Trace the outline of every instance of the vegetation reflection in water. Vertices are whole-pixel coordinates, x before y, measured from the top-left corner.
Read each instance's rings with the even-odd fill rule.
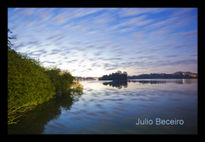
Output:
[[[136,79],[134,80],[130,80],[126,83],[119,83],[108,81],[83,81],[79,82],[83,85],[83,92],[79,92],[71,96],[67,95],[60,96],[46,103],[39,106],[34,110],[27,113],[23,121],[8,131],[11,133],[25,133],[34,134],[38,133],[47,134],[123,134],[127,133],[132,134],[181,134],[186,133],[193,134],[197,133],[197,79],[151,79]],[[185,122],[184,126],[136,126],[135,124],[138,117],[143,118],[154,118],[158,117],[165,118],[179,118],[184,120]]]
[[[57,95],[49,101],[39,105],[34,109],[30,111],[25,113],[23,116],[24,116],[19,122],[17,125],[12,125],[8,127],[9,133],[12,134],[38,134],[43,133],[44,129],[44,127],[47,123],[49,121],[57,118],[61,113],[61,109],[69,110],[73,103],[77,101],[79,99],[83,92],[82,89],[78,89],[73,89],[70,93],[61,95]]]

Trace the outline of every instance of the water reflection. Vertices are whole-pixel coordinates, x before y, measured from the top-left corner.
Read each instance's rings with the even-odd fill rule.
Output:
[[[192,79],[143,79],[145,80],[141,79],[140,80],[136,79],[131,79],[127,81],[130,82],[135,82],[143,84],[160,84],[169,83],[184,84],[190,84],[194,82],[194,80]]]
[[[165,81],[161,81],[163,80],[159,81],[161,80],[130,80],[127,82],[137,82],[143,84],[159,84],[168,83]]]
[[[149,79],[141,79],[139,80],[134,80],[126,82],[84,81],[80,82],[83,86],[83,95],[77,93],[61,96],[63,97],[58,97],[44,104],[39,106],[31,112],[27,113],[21,123],[14,127],[9,129],[9,133],[38,134],[113,134],[154,134],[158,133],[163,134],[193,134],[197,133],[197,79],[188,80],[178,79],[177,80],[171,79],[163,79],[159,80]],[[173,119],[175,118],[184,120],[185,125],[181,126],[137,126],[135,125],[137,118],[149,118],[153,120],[158,117],[164,119],[168,118]]]
[[[78,101],[78,100],[82,94],[82,90],[77,90],[79,91],[73,91],[68,94],[60,95],[62,96],[57,96],[49,101],[37,106],[36,108],[31,111],[27,112],[22,115],[25,116],[21,119],[17,125],[12,125],[8,127],[8,133],[11,134],[39,134],[43,132],[44,130],[44,128],[48,121],[55,119],[57,119],[61,113],[61,111],[62,109],[67,110],[69,110],[74,102]]]
[[[163,84],[168,83],[183,84],[189,84],[193,83],[193,79],[143,79],[145,80],[141,79],[130,79],[127,81],[118,81],[104,82],[101,84],[108,86],[109,86],[120,89],[124,87],[125,88],[129,87],[128,86],[128,82],[143,84]]]
[[[115,88],[121,89],[122,87],[127,88],[127,84],[128,85],[126,81],[125,82],[117,81],[113,81],[111,82],[103,82],[103,85],[108,85],[112,87],[117,87]]]

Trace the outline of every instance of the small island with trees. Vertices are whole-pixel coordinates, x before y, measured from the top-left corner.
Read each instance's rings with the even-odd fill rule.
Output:
[[[127,82],[127,72],[125,72],[117,71],[117,72],[107,75],[103,75],[103,76],[98,79],[100,80],[111,80],[117,82]]]

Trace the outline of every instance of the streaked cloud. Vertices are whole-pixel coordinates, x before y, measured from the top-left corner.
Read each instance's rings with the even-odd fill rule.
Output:
[[[8,26],[17,36],[17,40],[15,40],[13,48],[19,52],[39,59],[43,66],[56,66],[62,69],[71,71],[74,76],[99,76],[119,70],[127,71],[130,74],[148,73],[153,72],[188,71],[197,72],[197,9],[195,8],[8,8]]]

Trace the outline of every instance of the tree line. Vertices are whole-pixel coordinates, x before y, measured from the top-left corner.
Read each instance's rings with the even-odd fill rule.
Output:
[[[100,80],[106,80],[121,81],[127,81],[127,72],[125,72],[117,71],[117,72],[109,74],[110,75],[103,75],[103,76],[98,79]]]
[[[171,74],[159,73],[143,74],[135,76],[136,75],[132,76],[128,76],[128,79],[186,79],[197,78],[197,73],[185,72],[178,72]]]

